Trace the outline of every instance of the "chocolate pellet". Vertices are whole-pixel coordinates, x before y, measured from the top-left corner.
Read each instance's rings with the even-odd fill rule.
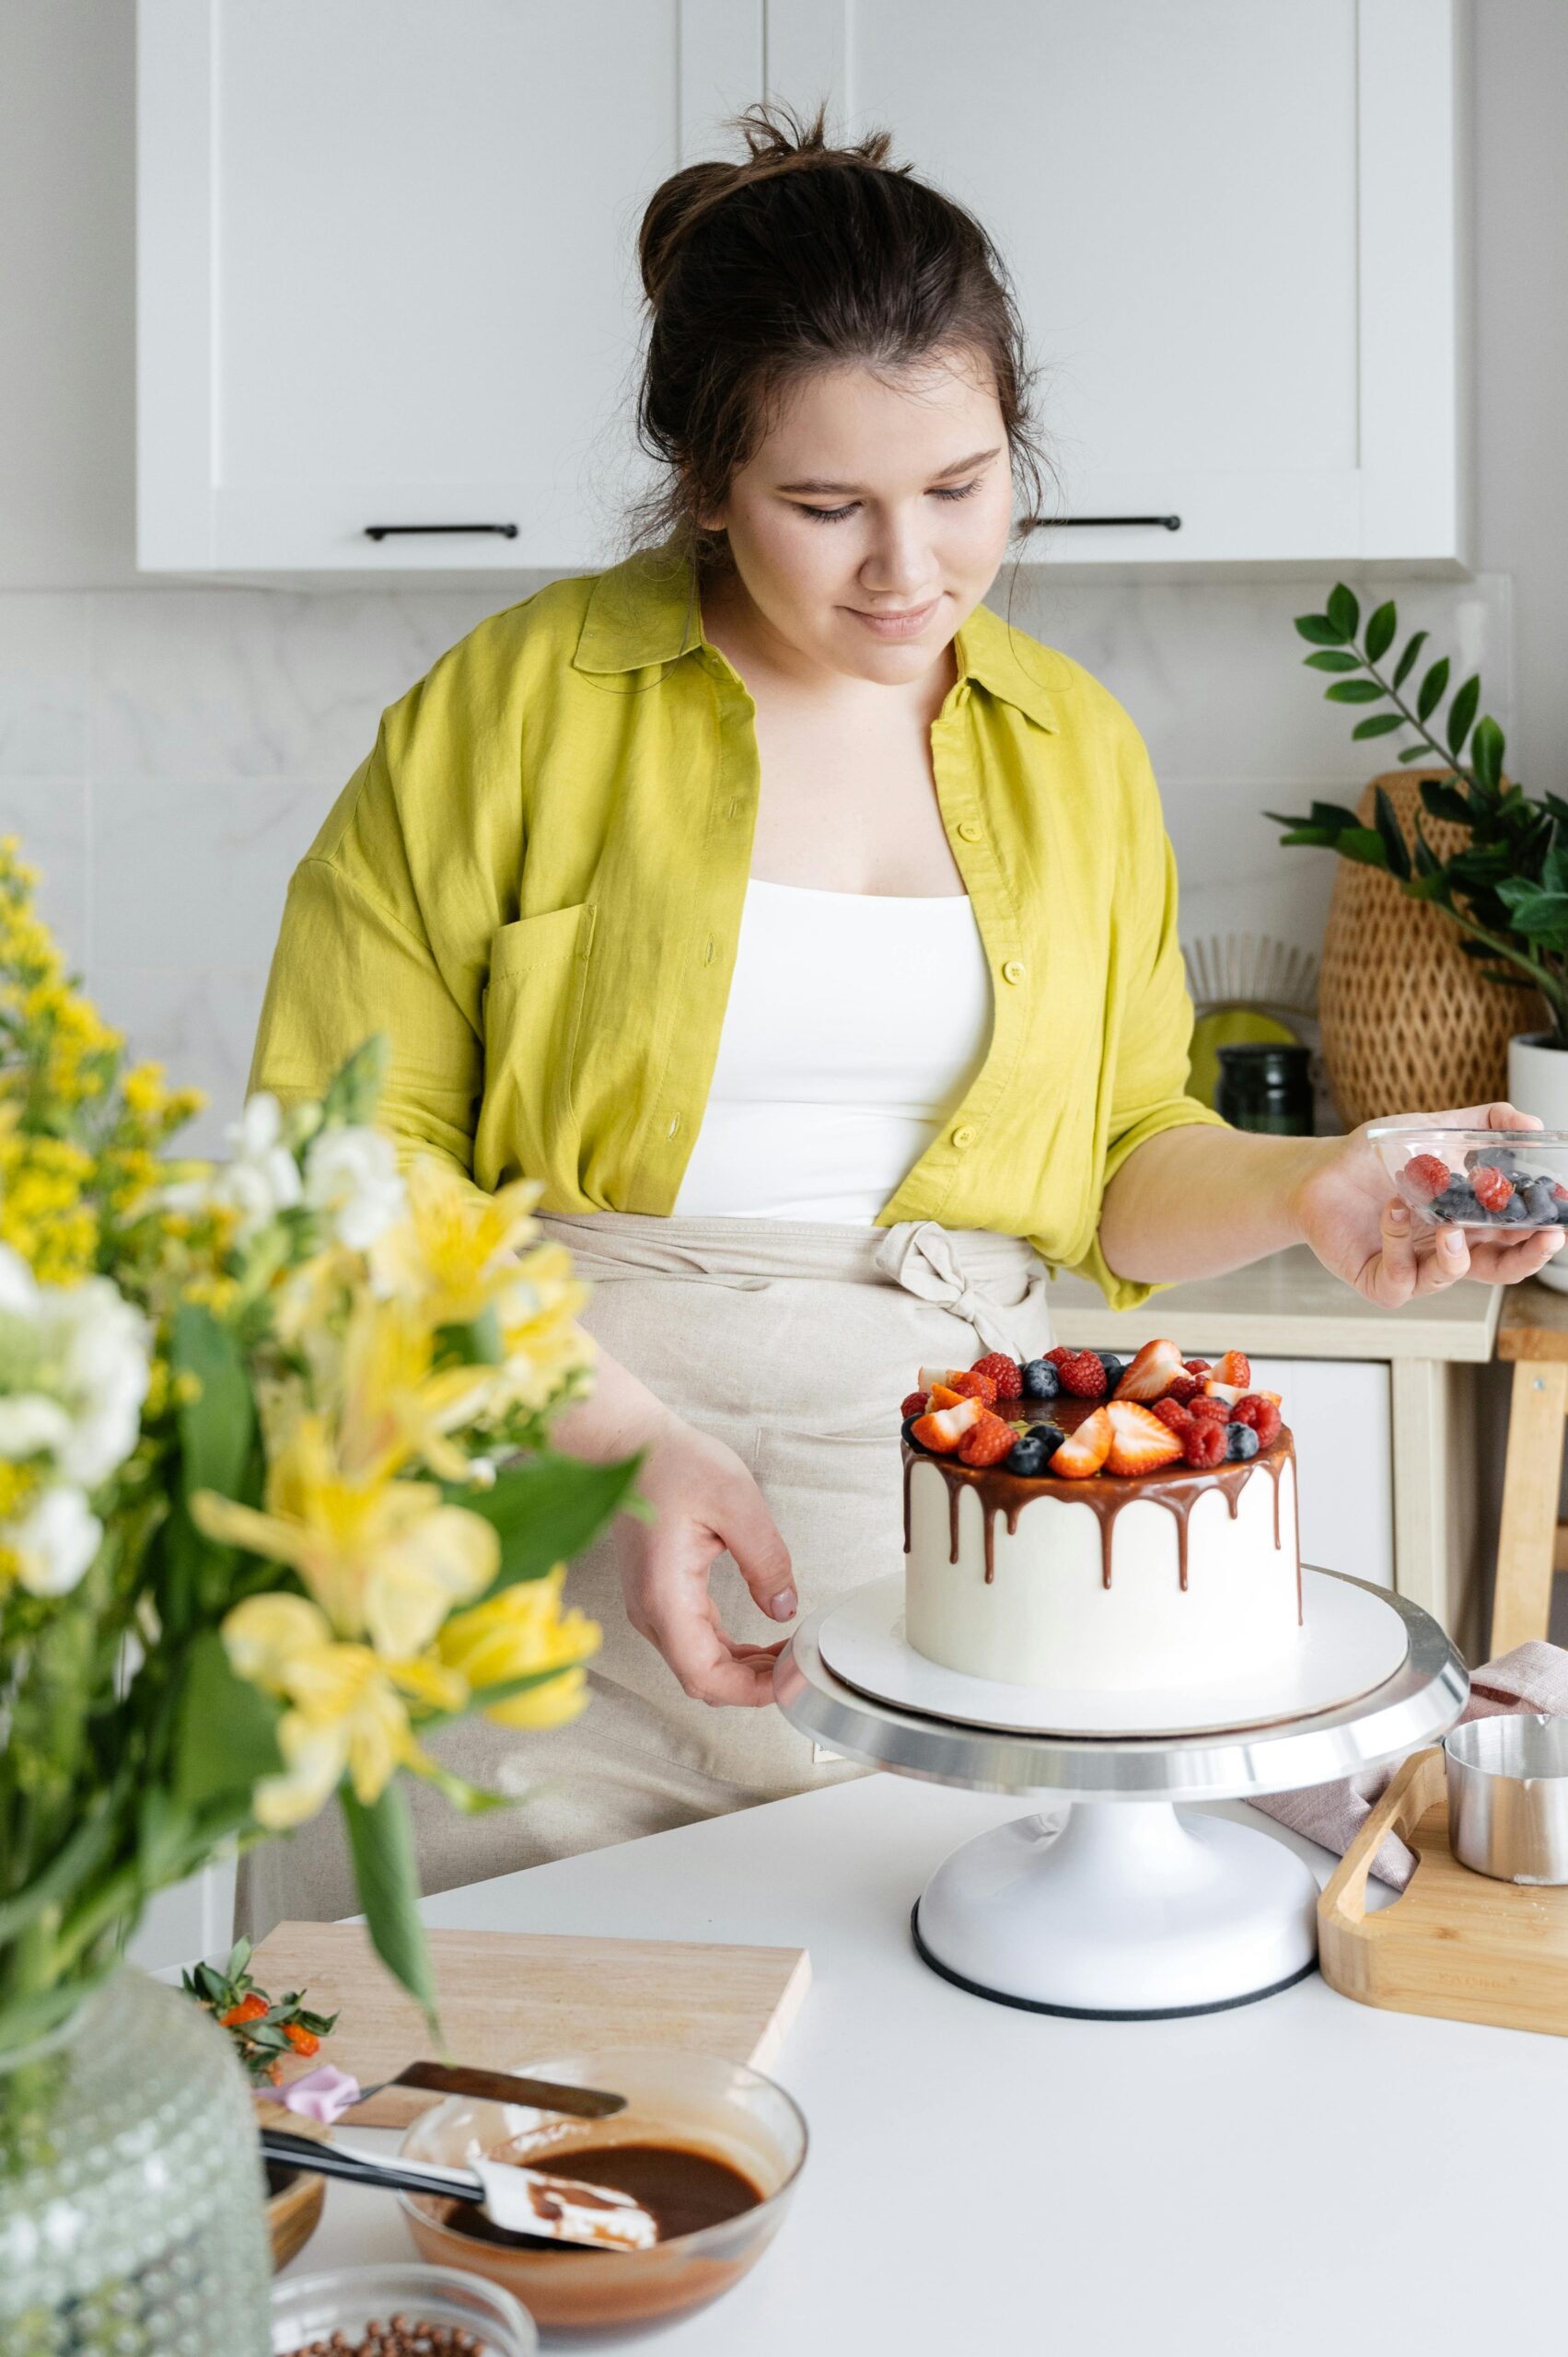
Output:
[[[378,2319],[368,2322],[362,2339],[355,2340],[340,2329],[329,2340],[302,2344],[287,2353],[287,2357],[487,2357],[489,2344],[463,2328],[412,2319],[401,2312],[384,2323]]]

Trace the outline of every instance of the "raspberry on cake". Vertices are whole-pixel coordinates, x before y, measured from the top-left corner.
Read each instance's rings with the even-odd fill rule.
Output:
[[[1109,1386],[1104,1366],[1098,1353],[1087,1350],[1066,1353],[1058,1363],[1059,1376],[1063,1390],[1076,1399],[1094,1400],[1102,1399]]]
[[[998,1400],[1009,1400],[1020,1398],[1023,1392],[1022,1369],[1020,1363],[1001,1353],[991,1353],[975,1363],[972,1373],[989,1378],[993,1385],[993,1399]]]
[[[979,1467],[998,1463],[1009,1454],[1017,1436],[1007,1422],[993,1414],[986,1414],[971,1425],[960,1438],[958,1455],[964,1464]]]

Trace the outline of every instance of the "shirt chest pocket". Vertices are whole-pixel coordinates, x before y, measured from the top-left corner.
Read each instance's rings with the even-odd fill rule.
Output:
[[[485,1081],[479,1144],[489,1147],[483,1160],[543,1178],[557,1169],[574,1114],[574,1073],[598,904],[583,903],[520,919],[498,931],[492,942],[489,978],[482,1000]]]

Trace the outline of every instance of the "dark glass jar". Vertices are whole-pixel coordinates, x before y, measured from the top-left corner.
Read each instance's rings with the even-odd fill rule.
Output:
[[[1309,1049],[1301,1045],[1246,1044],[1221,1047],[1217,1051],[1220,1072],[1214,1108],[1232,1126],[1250,1132],[1283,1135],[1308,1136],[1314,1132],[1314,1107]]]

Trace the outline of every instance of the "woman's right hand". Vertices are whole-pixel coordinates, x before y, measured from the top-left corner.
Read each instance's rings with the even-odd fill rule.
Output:
[[[654,1509],[651,1522],[623,1513],[615,1525],[615,1540],[627,1612],[633,1627],[659,1652],[688,1695],[714,1706],[762,1707],[772,1701],[772,1666],[784,1641],[763,1646],[734,1639],[724,1628],[709,1588],[709,1573],[715,1557],[727,1547],[759,1608],[773,1620],[788,1621],[798,1609],[788,1551],[749,1468],[733,1449],[670,1414],[650,1437],[636,1489]]]

